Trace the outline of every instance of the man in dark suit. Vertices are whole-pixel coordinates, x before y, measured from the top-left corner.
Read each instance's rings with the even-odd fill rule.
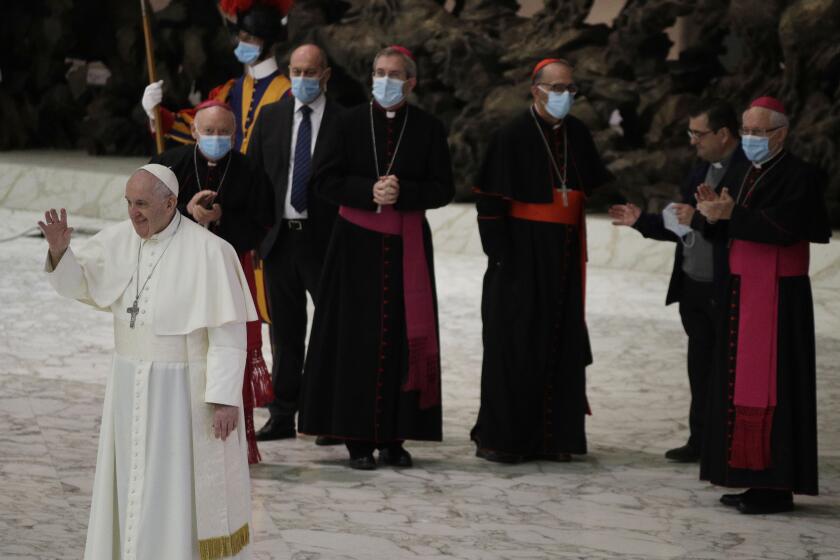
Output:
[[[307,321],[307,290],[315,301],[323,260],[338,208],[315,196],[309,189],[313,158],[326,143],[321,140],[340,110],[338,105],[326,99],[325,92],[330,73],[325,53],[316,45],[304,44],[291,54],[289,70],[292,96],[264,107],[252,136],[247,154],[264,173],[274,197],[274,224],[260,247],[260,255],[265,261],[265,282],[272,323],[271,334],[273,350],[272,378],[276,399],[269,405],[270,419],[257,433],[257,441],[263,441],[296,437],[295,415],[298,409],[298,401],[304,358]],[[332,442],[321,437],[316,443],[327,444]]]
[[[665,452],[666,458],[678,462],[695,462],[699,460],[705,422],[708,381],[712,373],[717,320],[716,302],[721,300],[720,288],[728,276],[728,253],[726,244],[720,236],[711,236],[705,219],[696,209],[696,193],[698,189],[712,189],[719,193],[723,186],[736,193],[749,164],[740,147],[737,116],[731,106],[723,100],[707,99],[699,102],[690,112],[688,135],[697,152],[698,159],[681,186],[681,203],[672,204],[661,214],[643,212],[633,204],[615,205],[609,209],[614,225],[632,226],[646,238],[676,242],[674,265],[665,305],[678,301],[681,320],[688,338],[687,364],[691,396],[689,419],[690,436],[685,445]]]

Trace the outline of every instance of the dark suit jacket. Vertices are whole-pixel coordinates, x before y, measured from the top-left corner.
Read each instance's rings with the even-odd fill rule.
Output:
[[[282,230],[282,217],[287,190],[290,186],[288,182],[289,165],[295,97],[286,97],[279,101],[264,106],[251,137],[247,154],[253,161],[257,168],[264,171],[263,180],[268,183],[267,190],[273,194],[273,225],[260,246],[260,254],[264,259],[268,256],[275,244]],[[315,195],[310,186],[308,190],[307,215],[306,228],[312,228],[313,235],[312,239],[325,251],[337,213],[337,207]],[[336,118],[341,109],[339,105],[327,99],[323,117],[319,128],[312,160],[313,164],[318,160],[320,151],[329,144],[322,139],[335,125]]]
[[[683,254],[683,245],[675,234],[665,228],[661,214],[643,213],[633,227],[639,231],[644,237],[664,241],[676,242],[675,259],[665,305],[680,301],[682,296],[683,276],[682,266]],[[691,224],[692,228],[701,232],[713,245],[713,275],[716,295],[719,295],[720,287],[724,285],[729,273],[728,256],[728,248],[725,235],[713,235],[710,226],[699,212],[695,212]],[[727,187],[731,196],[736,198],[743,179],[749,167],[749,163],[740,146],[734,152],[730,163],[716,190],[720,192],[723,187]],[[695,194],[697,186],[704,182],[710,163],[699,160],[692,168],[682,183],[680,190],[682,202],[696,206]]]

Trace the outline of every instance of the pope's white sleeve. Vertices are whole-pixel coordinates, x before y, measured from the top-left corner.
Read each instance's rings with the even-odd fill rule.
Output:
[[[49,253],[47,255],[44,270],[50,283],[59,295],[86,303],[93,304],[82,268],[76,259],[72,249],[68,247],[57,266],[53,267]]]
[[[242,406],[242,390],[246,360],[246,323],[229,323],[218,327],[208,329],[209,345],[207,359],[205,402],[235,406]]]

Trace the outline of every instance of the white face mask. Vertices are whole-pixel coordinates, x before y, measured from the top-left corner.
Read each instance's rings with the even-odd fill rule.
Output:
[[[404,98],[403,87],[406,81],[388,77],[377,77],[373,79],[372,95],[382,108],[389,108],[399,104]]]

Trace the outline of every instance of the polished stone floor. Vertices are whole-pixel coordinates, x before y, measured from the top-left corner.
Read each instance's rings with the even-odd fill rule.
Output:
[[[477,411],[481,351],[478,307],[484,260],[473,252],[447,252],[444,246],[436,255],[443,345],[444,443],[409,445],[417,466],[409,470],[348,471],[343,448],[318,448],[309,437],[261,445],[264,463],[253,468],[254,558],[307,560],[632,558],[637,559],[840,559],[840,287],[831,280],[816,287],[821,496],[801,498],[794,513],[767,517],[744,517],[716,502],[722,490],[698,481],[696,465],[669,464],[662,457],[665,450],[685,442],[688,385],[684,369],[684,338],[676,309],[662,306],[668,275],[598,266],[589,269],[588,320],[596,363],[588,370],[589,395],[594,415],[588,420],[589,455],[567,464],[537,462],[509,467],[476,460],[467,434]],[[81,558],[84,542],[103,392],[112,340],[109,317],[54,295],[40,273],[46,244],[34,236],[0,243],[0,559]],[[0,209],[0,240],[29,227],[36,214]],[[80,234],[96,228],[99,222],[80,220]]]

